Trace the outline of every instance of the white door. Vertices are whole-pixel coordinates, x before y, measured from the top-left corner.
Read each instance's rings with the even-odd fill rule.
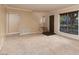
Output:
[[[19,29],[20,19],[19,14],[12,13],[8,13],[7,24],[7,30],[8,34],[14,34],[19,33]]]

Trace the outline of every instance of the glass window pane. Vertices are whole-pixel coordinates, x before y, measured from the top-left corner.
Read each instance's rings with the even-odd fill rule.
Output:
[[[78,11],[74,11],[76,12],[71,12],[63,14],[60,14],[60,31],[63,32],[67,33],[74,34],[78,35]]]

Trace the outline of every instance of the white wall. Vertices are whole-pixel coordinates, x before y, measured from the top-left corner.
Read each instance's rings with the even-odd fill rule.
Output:
[[[7,13],[12,13],[19,14],[20,18],[19,30],[17,31],[20,31],[21,34],[28,34],[37,33],[41,33],[42,32],[40,28],[40,21],[42,17],[43,16],[47,16],[47,12],[30,12],[21,10],[13,9],[8,8],[10,9],[8,9],[7,7]],[[9,31],[16,31],[18,29],[16,28],[12,28],[12,26],[9,26],[13,29]],[[17,23],[16,25],[18,25]]]
[[[38,22],[40,28],[41,26],[41,20],[44,15],[45,17],[45,22],[44,26],[47,27],[49,26],[49,22],[48,19],[49,21],[48,17],[48,13],[50,12],[33,12],[33,16],[35,20],[36,19]],[[48,29],[49,31],[49,28]]]
[[[55,29],[54,29],[56,34],[62,35],[70,38],[77,39],[79,40],[79,36],[77,35],[69,34],[61,32],[60,33],[59,27],[60,29],[60,18],[59,14],[62,13],[68,12],[75,11],[79,10],[79,5],[76,5],[66,8],[58,10],[52,11],[48,14],[51,15],[55,15]]]

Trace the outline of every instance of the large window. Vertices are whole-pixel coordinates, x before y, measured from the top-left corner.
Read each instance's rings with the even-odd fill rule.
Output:
[[[63,32],[73,34],[78,35],[78,11],[73,11],[75,12],[72,12],[60,14],[60,31]]]

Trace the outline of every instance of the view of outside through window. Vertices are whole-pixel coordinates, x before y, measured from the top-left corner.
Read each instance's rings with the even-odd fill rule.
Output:
[[[75,12],[72,12],[60,14],[60,31],[63,32],[73,34],[78,35],[78,11],[73,11]]]

